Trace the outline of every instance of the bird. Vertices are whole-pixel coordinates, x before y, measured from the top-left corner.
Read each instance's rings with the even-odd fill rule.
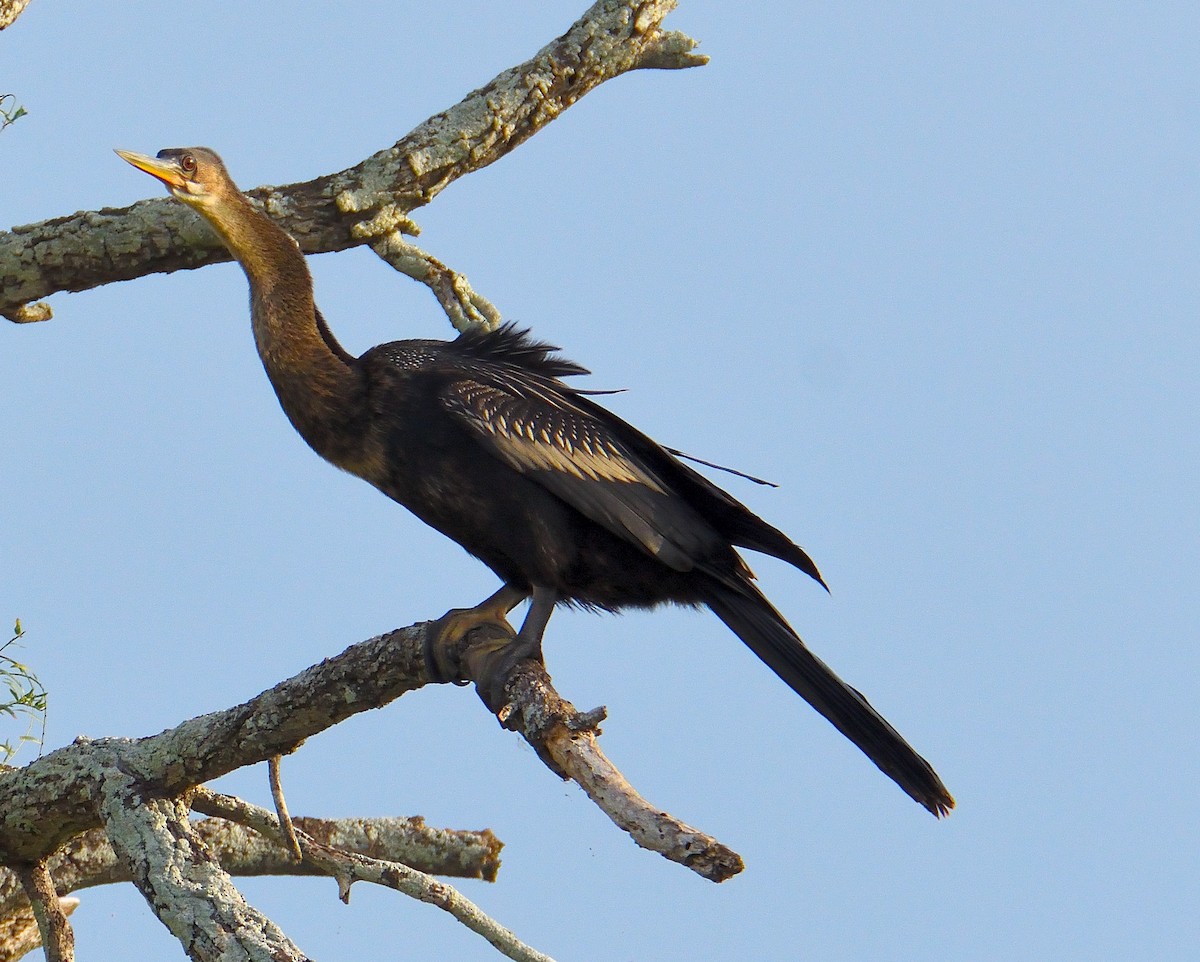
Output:
[[[307,261],[292,237],[240,192],[219,156],[208,147],[165,148],[153,156],[118,150],[119,157],[161,182],[170,194],[207,220],[249,280],[251,327],[262,363],[286,416],[305,442],[326,461],[363,479],[479,559],[501,579],[499,591],[471,609],[456,609],[439,628],[453,635],[490,621],[507,626],[506,615],[526,599],[530,605],[519,631],[509,631],[492,689],[493,699],[521,660],[542,660],[542,638],[553,610],[560,604],[608,611],[672,604],[708,608],[780,678],[858,747],[914,800],[940,818],[956,804],[936,772],[869,703],[814,654],[759,589],[739,547],[782,559],[825,587],[817,565],[795,542],[665,448],[602,406],[590,392],[563,380],[589,372],[515,325],[469,330],[453,340],[413,339],[381,344],[356,357],[342,347],[317,307]]]

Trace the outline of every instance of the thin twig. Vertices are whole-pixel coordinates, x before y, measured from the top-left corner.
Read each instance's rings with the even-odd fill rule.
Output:
[[[38,924],[40,938],[44,947],[47,962],[74,962],[74,934],[61,903],[45,861],[40,860],[34,863],[14,866],[28,897]]]
[[[268,767],[270,788],[273,801],[281,828],[282,840],[296,861],[303,861],[303,855],[293,822],[288,811],[282,787],[280,772],[281,755],[274,755],[268,761]]]

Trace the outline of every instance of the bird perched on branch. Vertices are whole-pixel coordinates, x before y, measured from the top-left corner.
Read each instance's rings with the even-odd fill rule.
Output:
[[[504,685],[517,662],[541,658],[542,634],[557,603],[609,610],[671,603],[708,607],[785,682],[839,729],[906,792],[935,815],[945,815],[955,803],[932,768],[867,701],[815,657],[755,585],[738,547],[774,555],[825,584],[810,557],[791,540],[662,447],[561,379],[587,371],[514,327],[464,333],[454,341],[408,340],[383,344],[356,358],[341,347],[314,303],[312,282],[304,257],[290,236],[243,197],[214,151],[198,148],[162,150],[155,158],[118,150],[120,157],[164,183],[169,193],[206,218],[244,270],[250,285],[252,326],[260,357],[285,413],[305,441],[323,458],[367,481],[483,561],[504,582],[499,591],[474,608],[451,613],[439,626],[452,639],[481,623],[500,622],[520,601],[531,600],[527,617],[480,688],[493,709],[502,704]]]

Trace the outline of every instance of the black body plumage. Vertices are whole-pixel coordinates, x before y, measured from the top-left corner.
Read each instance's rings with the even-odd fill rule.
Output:
[[[865,700],[815,657],[758,589],[737,547],[782,558],[824,585],[815,564],[799,546],[668,451],[561,379],[587,371],[514,327],[463,334],[454,341],[412,340],[379,345],[356,359],[340,346],[314,304],[306,261],[291,238],[240,193],[215,153],[204,148],[162,150],[156,158],[120,152],[129,162],[161,180],[175,197],[206,217],[245,271],[250,285],[252,328],[264,367],[290,422],[319,455],[368,481],[487,564],[507,586],[475,610],[502,614],[526,596],[533,602],[512,648],[522,657],[540,655],[541,634],[556,603],[611,610],[671,603],[707,606],[785,682],[835,725],[911,796],[937,816],[955,804],[935,772]]]
[[[751,576],[732,545],[750,547],[785,559],[820,581],[816,567],[800,547],[644,435],[559,379],[587,372],[521,331],[506,326],[492,332],[470,332],[451,342],[405,341],[375,347],[360,359],[386,444],[389,471],[384,491],[485,562],[508,584],[528,590],[537,585],[553,588],[561,601],[610,610],[668,602],[706,604],[706,579],[741,584]]]
[[[788,685],[817,709],[913,797],[938,815],[947,810],[949,797],[935,772],[863,698],[813,655],[756,586],[736,546],[779,557],[824,584],[811,558],[787,537],[645,435],[559,379],[587,371],[514,327],[467,334],[452,342],[404,341],[376,347],[360,359],[387,428],[388,463],[396,467],[381,489],[485,562],[506,583],[527,592],[535,586],[551,587],[559,601],[610,610],[671,603],[708,606]]]

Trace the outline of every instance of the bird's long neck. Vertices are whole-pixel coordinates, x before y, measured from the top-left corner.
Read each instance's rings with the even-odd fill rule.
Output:
[[[321,455],[342,466],[355,457],[355,445],[361,442],[362,377],[354,358],[340,346],[315,308],[311,276],[304,257],[290,236],[239,194],[225,201],[218,212],[202,211],[243,268],[249,283],[253,333],[260,358],[286,415],[305,440]]]

